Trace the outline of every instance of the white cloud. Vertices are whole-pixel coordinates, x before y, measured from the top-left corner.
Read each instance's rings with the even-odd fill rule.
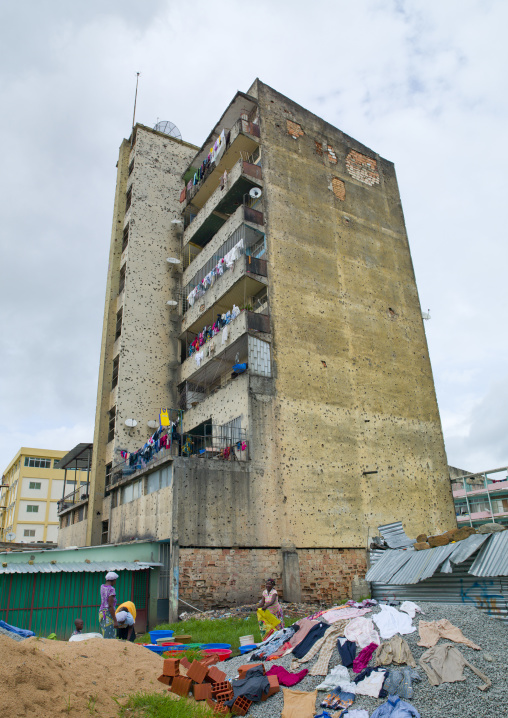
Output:
[[[254,7],[232,0],[180,2],[163,0],[140,3],[135,0],[77,3],[56,1],[0,8],[3,112],[0,121],[3,141],[1,185],[4,208],[2,222],[0,403],[2,443],[0,461],[5,466],[20,446],[44,439],[50,448],[92,438],[106,273],[118,146],[130,129],[136,70],[141,72],[137,119],[150,126],[159,118],[175,121],[186,140],[200,144],[237,89],[246,90],[256,76],[391,160],[395,161],[422,306],[433,314],[426,328],[450,462],[476,470],[508,462],[508,450],[501,437],[508,415],[501,397],[508,381],[506,320],[508,251],[504,237],[507,95],[503,91],[508,52],[505,34],[508,6],[501,1],[449,0],[445,3],[374,0],[363,3],[291,0],[259,0]]]

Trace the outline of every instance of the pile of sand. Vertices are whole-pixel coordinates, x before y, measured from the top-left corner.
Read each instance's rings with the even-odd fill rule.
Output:
[[[112,718],[118,714],[118,705],[112,698],[116,697],[123,704],[127,695],[141,690],[167,692],[167,687],[156,680],[162,672],[162,661],[160,657],[142,646],[123,641],[98,639],[78,642],[64,642],[32,637],[20,643],[0,635],[0,703],[3,718],[53,718],[57,716],[100,716],[104,718]]]

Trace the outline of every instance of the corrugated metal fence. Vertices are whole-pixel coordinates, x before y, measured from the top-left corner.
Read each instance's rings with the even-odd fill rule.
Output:
[[[377,581],[372,582],[372,597],[379,601],[400,600],[424,601],[470,605],[485,611],[488,615],[508,621],[508,577],[504,576],[486,577],[479,577],[468,573],[475,559],[471,556],[461,564],[453,567],[453,573],[442,573],[438,571],[431,577],[420,582],[403,585],[386,584]],[[370,557],[371,567],[383,555],[384,551],[370,551]]]
[[[0,618],[13,625],[34,631],[36,635],[45,636],[55,632],[60,640],[68,639],[74,629],[74,619],[80,617],[84,620],[84,632],[99,632],[98,612],[100,604],[100,587],[104,580],[104,573],[90,572],[76,572],[40,573],[13,573],[0,576]],[[136,631],[143,632],[147,631],[148,615],[149,581],[149,569],[136,571],[120,571],[116,586],[118,604],[127,600],[133,601],[137,609]]]

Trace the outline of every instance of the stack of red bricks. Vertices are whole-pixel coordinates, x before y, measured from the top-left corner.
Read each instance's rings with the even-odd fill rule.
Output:
[[[225,702],[234,699],[233,687],[230,682],[226,680],[226,674],[214,665],[219,659],[215,656],[208,656],[200,661],[195,660],[191,663],[185,658],[180,659],[172,658],[164,660],[163,672],[158,680],[168,686],[168,690],[182,697],[188,697],[191,692],[195,700],[200,701],[205,700],[214,713],[227,716],[230,712],[238,716],[245,716],[253,702],[242,696],[237,697],[231,707],[226,706]],[[279,684],[276,676],[268,676],[270,687],[268,694],[263,696],[262,701],[279,691]],[[255,666],[264,664],[250,664],[239,667],[239,679],[245,678],[246,671]]]

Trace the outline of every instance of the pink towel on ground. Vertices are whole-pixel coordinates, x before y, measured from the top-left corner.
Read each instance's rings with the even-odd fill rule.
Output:
[[[367,666],[373,654],[379,646],[375,643],[371,643],[366,646],[354,660],[353,663],[353,670],[355,673],[359,673],[363,671]]]
[[[266,674],[268,676],[273,675],[277,676],[280,685],[290,687],[295,685],[301,681],[308,674],[308,670],[306,668],[298,673],[293,673],[289,672],[281,666],[277,665],[272,667]]]

